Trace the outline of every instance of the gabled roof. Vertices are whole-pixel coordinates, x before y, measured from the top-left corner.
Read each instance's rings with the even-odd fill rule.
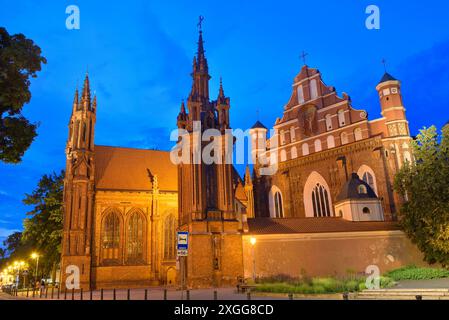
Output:
[[[147,191],[152,190],[152,180],[149,174],[158,176],[158,186],[160,190],[169,191],[178,191],[177,178],[177,166],[170,161],[170,152],[163,151],[105,146],[101,146],[95,145],[95,185],[97,189],[114,190],[139,191]]]
[[[385,73],[379,83],[381,83],[389,81],[397,81],[397,79],[395,78],[390,74],[386,72]]]
[[[364,181],[360,179],[357,173],[352,173],[350,178],[343,186],[339,194],[336,199],[338,201],[353,199],[377,199],[376,195],[372,188]],[[365,187],[366,193],[359,192],[359,188],[362,184]]]
[[[264,129],[268,129],[258,120],[252,127],[251,129],[260,129],[258,128]]]

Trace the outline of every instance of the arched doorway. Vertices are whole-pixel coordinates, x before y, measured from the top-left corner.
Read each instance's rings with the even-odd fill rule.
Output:
[[[166,283],[168,286],[172,286],[176,285],[177,273],[175,268],[173,267],[171,267],[167,269],[166,276]]]

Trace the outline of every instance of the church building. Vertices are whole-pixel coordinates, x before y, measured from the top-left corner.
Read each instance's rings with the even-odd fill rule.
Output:
[[[172,162],[169,151],[160,151],[96,145],[94,138],[98,99],[91,97],[89,78],[87,74],[81,94],[76,90],[71,114],[66,151],[66,175],[64,183],[64,220],[61,267],[64,282],[73,265],[79,269],[81,288],[122,288],[161,285],[193,288],[232,285],[244,279],[285,274],[296,277],[305,272],[311,275],[340,275],[351,269],[362,273],[368,265],[377,264],[381,271],[411,263],[421,263],[421,255],[396,225],[398,210],[403,200],[392,189],[395,174],[405,162],[412,162],[411,140],[401,94],[401,83],[387,72],[377,86],[381,109],[381,119],[369,120],[366,111],[354,109],[348,94],[338,96],[335,88],[325,85],[318,70],[305,65],[294,79],[291,96],[273,127],[276,133],[266,141],[268,130],[259,120],[250,130],[253,155],[256,161],[252,176],[248,167],[242,180],[232,164],[223,161],[210,164],[194,161],[194,151],[185,156],[192,161],[176,164]],[[177,127],[187,135],[193,136],[195,123],[201,123],[201,130],[214,129],[220,133],[223,149],[233,138],[228,131],[231,127],[231,103],[221,83],[215,100],[210,99],[209,85],[210,75],[200,26],[197,52],[192,65],[192,88],[176,119]],[[189,255],[177,257],[176,231],[188,231]],[[257,159],[264,155],[279,167],[274,175],[260,175],[263,166]]]

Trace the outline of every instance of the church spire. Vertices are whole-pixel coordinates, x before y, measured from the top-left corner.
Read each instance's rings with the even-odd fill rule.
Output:
[[[90,87],[88,73],[86,73],[86,76],[84,82],[82,95],[81,100],[81,104],[84,110],[89,110],[91,106],[91,102]]]
[[[244,178],[245,182],[245,186],[252,186],[252,182],[250,170],[249,165],[248,166],[247,164]]]
[[[79,107],[79,96],[78,87],[76,87],[73,103],[72,113],[76,111]]]

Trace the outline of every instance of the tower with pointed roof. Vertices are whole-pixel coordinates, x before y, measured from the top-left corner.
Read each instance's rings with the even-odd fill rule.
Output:
[[[209,95],[209,75],[207,59],[205,54],[202,29],[199,33],[197,53],[193,60],[192,73],[192,87],[187,100],[187,111],[183,102],[177,118],[178,128],[186,130],[190,137],[191,146],[189,155],[190,163],[182,163],[178,165],[179,207],[179,221],[180,229],[189,232],[189,254],[181,263],[181,282],[190,287],[212,286],[235,283],[242,274],[243,270],[242,262],[240,257],[242,248],[238,217],[235,207],[235,192],[233,186],[233,166],[225,159],[228,155],[225,151],[228,145],[233,143],[233,136],[225,131],[230,128],[230,98],[225,96],[221,79],[217,99],[211,101]],[[202,150],[211,141],[200,141],[197,137],[202,135],[206,129],[213,129],[221,135],[212,139],[221,139],[222,150],[219,163],[206,164],[202,159],[195,159],[195,149],[199,146],[193,145],[197,140]]]
[[[80,288],[90,288],[90,272],[92,251],[91,247],[92,237],[92,224],[94,193],[94,173],[95,169],[94,138],[97,102],[95,96],[92,101],[88,76],[86,73],[81,98],[76,88],[69,126],[69,133],[66,148],[66,169],[64,183],[64,212],[62,258],[61,266],[64,282],[67,275],[66,270],[68,266],[77,266],[80,270]]]

